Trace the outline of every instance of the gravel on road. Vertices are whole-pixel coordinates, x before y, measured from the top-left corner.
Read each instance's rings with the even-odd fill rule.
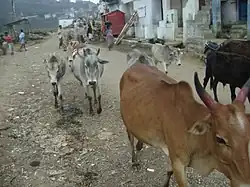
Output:
[[[12,56],[6,56],[0,58],[0,161],[0,187],[88,187],[92,186],[105,187],[158,187],[163,185],[166,179],[166,156],[160,150],[149,147],[145,147],[139,156],[141,164],[139,169],[135,170],[131,165],[131,159],[130,148],[124,126],[121,120],[119,109],[119,81],[122,74],[127,67],[126,61],[126,53],[129,49],[121,47],[110,51],[102,46],[101,51],[101,58],[111,61],[105,67],[102,85],[103,100],[102,98],[103,112],[99,115],[90,116],[88,112],[88,103],[78,81],[72,75],[69,70],[63,81],[63,91],[65,110],[63,116],[53,107],[53,97],[47,75],[43,63],[43,58],[50,52],[58,51],[63,56],[65,52],[57,50],[57,39],[53,37],[45,42],[29,47],[28,52],[19,52]],[[178,80],[186,80],[193,86],[193,72],[197,70],[202,81],[204,68],[203,64],[192,58],[184,57],[183,65],[179,67],[172,65],[170,69],[170,75]],[[202,177],[189,168],[187,172],[188,179],[191,185],[209,187],[213,186],[222,187],[228,186],[228,182],[222,174],[214,172],[207,177]],[[224,90],[221,86],[218,91],[220,102],[225,103],[230,103],[230,97],[227,86]],[[173,179],[170,186],[177,186]]]

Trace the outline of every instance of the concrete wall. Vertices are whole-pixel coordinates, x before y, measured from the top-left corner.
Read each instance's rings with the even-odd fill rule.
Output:
[[[188,36],[188,32],[187,21],[190,20],[194,20],[195,18],[195,16],[199,9],[199,1],[195,0],[183,0],[183,40],[185,44],[186,41]]]
[[[139,14],[139,19],[137,25],[136,23],[135,32],[135,36],[139,38],[147,38],[145,39],[153,38],[157,36],[157,29],[158,23],[161,19],[161,15],[160,0],[136,0],[133,2],[134,10],[137,10],[144,7],[146,12],[145,16],[140,16]]]
[[[119,6],[119,10],[124,12],[125,14],[125,22],[128,22],[130,18],[134,12],[133,6],[133,2],[123,3],[122,1]],[[127,36],[133,36],[135,31],[134,27],[130,28],[128,32],[127,31]]]
[[[162,20],[162,14],[161,9],[162,11],[161,4],[161,0],[152,0],[152,16],[153,14],[152,19],[153,19],[152,22],[154,25],[158,25],[160,20]]]
[[[236,4],[236,0],[227,0],[229,1],[221,2],[221,9],[222,23],[224,24],[228,24],[233,23],[237,21],[237,13]]]
[[[183,0],[171,0],[170,5],[171,9],[176,9],[178,13],[178,25],[182,25],[182,14],[181,1]]]

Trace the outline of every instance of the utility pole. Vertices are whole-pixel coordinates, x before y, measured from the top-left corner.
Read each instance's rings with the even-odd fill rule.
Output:
[[[15,0],[11,0],[12,14],[12,21],[15,21],[16,19],[16,11],[15,4]]]

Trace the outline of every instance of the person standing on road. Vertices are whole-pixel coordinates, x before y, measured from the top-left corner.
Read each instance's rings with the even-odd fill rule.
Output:
[[[4,38],[4,36],[2,33],[0,36],[0,48],[2,51],[2,55],[6,55],[7,51],[7,44],[6,46],[7,43]]]
[[[24,48],[26,52],[27,50],[25,44],[25,34],[22,28],[20,31],[19,37],[20,45],[20,50],[21,52],[22,48]]]
[[[59,25],[58,31],[59,45],[59,50],[62,46],[63,48],[63,43],[62,30],[62,25]]]
[[[10,36],[8,32],[5,32],[4,36],[4,40],[7,44],[8,45],[8,49],[10,49],[11,53],[11,55],[14,55],[14,47],[13,40],[11,36],[11,34]]]

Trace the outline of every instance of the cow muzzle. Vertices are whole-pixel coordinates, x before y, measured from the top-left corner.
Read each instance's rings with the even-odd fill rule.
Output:
[[[95,81],[89,81],[88,83],[90,84],[88,85],[95,86],[97,82]]]
[[[179,59],[176,63],[177,66],[181,66],[181,61]]]

